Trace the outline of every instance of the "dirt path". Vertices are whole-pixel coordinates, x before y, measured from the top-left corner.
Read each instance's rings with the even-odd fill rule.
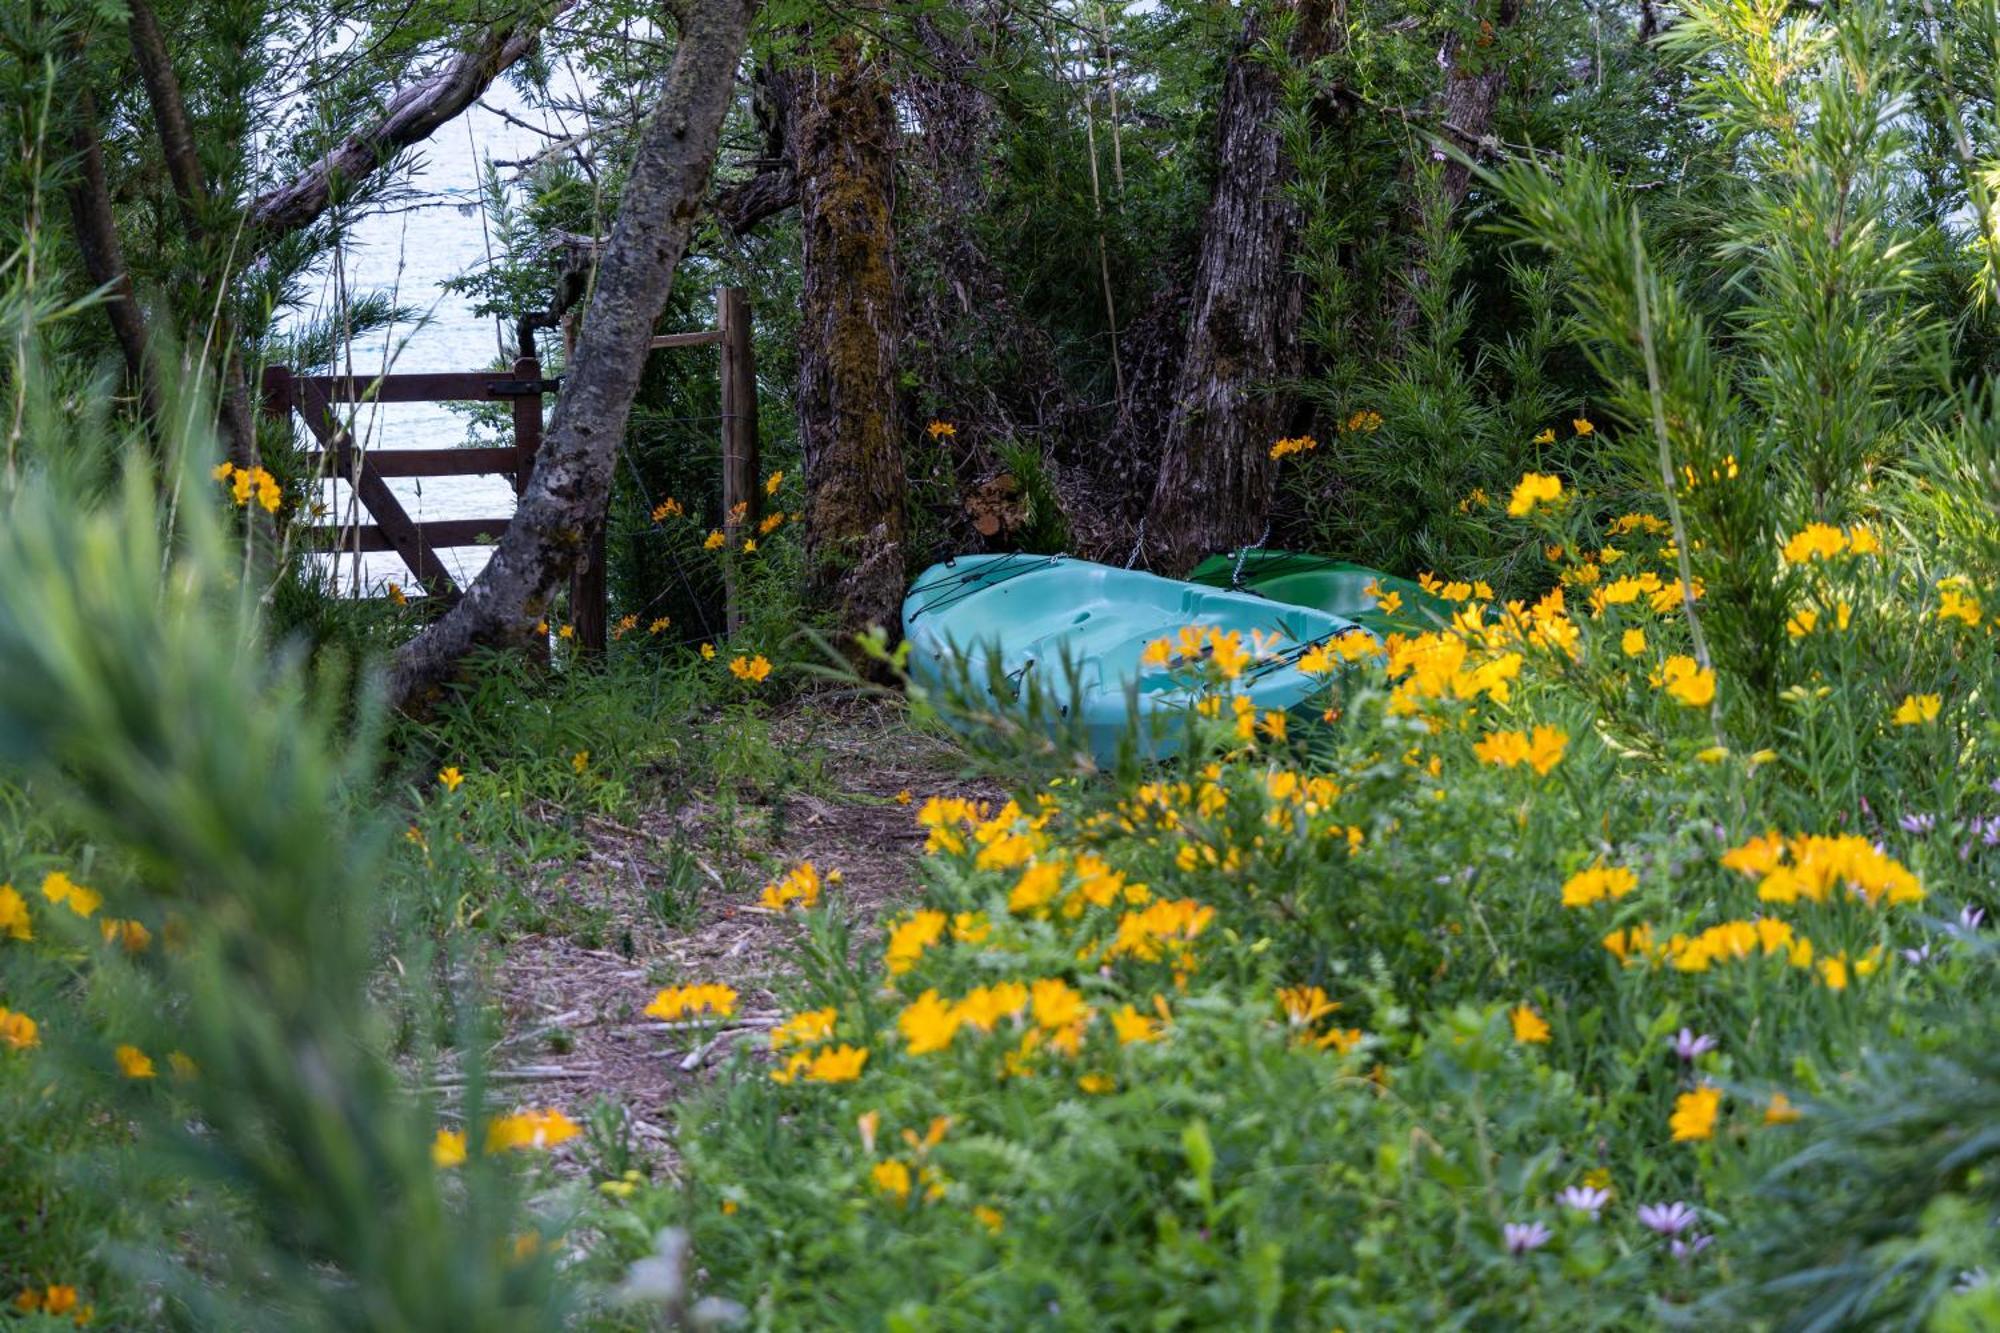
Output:
[[[497,1100],[508,1105],[557,1105],[579,1120],[600,1099],[624,1107],[634,1137],[656,1152],[665,1146],[670,1107],[693,1086],[712,1076],[739,1041],[763,1045],[767,1026],[781,1016],[780,992],[795,970],[791,953],[803,927],[758,905],[763,885],[802,860],[843,877],[825,895],[868,938],[881,915],[914,896],[923,836],[913,817],[926,796],[942,793],[997,794],[962,778],[963,756],[948,744],[911,730],[896,710],[876,704],[834,705],[813,699],[774,721],[774,742],[815,760],[815,779],[762,803],[727,809],[708,800],[642,810],[630,823],[589,820],[591,853],[579,862],[553,867],[534,892],[550,901],[549,920],[563,923],[570,904],[588,902],[595,925],[588,944],[564,928],[508,939],[494,964],[492,981],[509,1034],[492,1055]],[[660,986],[721,981],[738,991],[735,1020],[728,1027],[671,1028],[641,1014]],[[597,947],[608,932],[620,947]]]

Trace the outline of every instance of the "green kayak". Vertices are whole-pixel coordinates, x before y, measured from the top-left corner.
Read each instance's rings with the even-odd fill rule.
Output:
[[[1278,602],[1313,608],[1351,620],[1381,635],[1396,632],[1411,634],[1437,628],[1451,619],[1451,605],[1424,590],[1418,583],[1361,566],[1314,555],[1255,548],[1211,557],[1197,566],[1188,578],[1197,584],[1249,593]],[[1385,611],[1369,588],[1371,584],[1385,594],[1395,594],[1400,603]]]
[[[912,647],[908,666],[914,679],[932,688],[954,685],[967,694],[989,697],[1014,716],[1110,762],[1129,738],[1142,758],[1166,757],[1181,747],[1187,713],[1198,697],[1185,666],[1153,661],[1147,647],[1162,638],[1177,641],[1186,627],[1237,635],[1236,644],[1250,655],[1230,687],[1262,710],[1288,710],[1321,689],[1326,679],[1299,670],[1298,661],[1310,648],[1349,634],[1371,634],[1348,619],[1316,609],[1059,556],[993,554],[962,556],[931,567],[913,585],[903,606],[904,635]]]

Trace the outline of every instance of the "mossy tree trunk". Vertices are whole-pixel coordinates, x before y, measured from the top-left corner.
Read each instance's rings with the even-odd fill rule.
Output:
[[[905,481],[897,357],[902,322],[893,219],[895,149],[898,127],[886,73],[855,32],[842,32],[793,85],[789,139],[799,194],[802,266],[798,415],[808,492],[806,546],[812,592],[817,603],[833,611],[841,631],[896,627],[905,578]]]
[[[1273,0],[1250,10],[1238,49],[1229,63],[1217,123],[1217,176],[1205,220],[1190,302],[1188,330],[1161,449],[1161,466],[1146,515],[1145,549],[1153,569],[1178,575],[1209,553],[1257,539],[1269,506],[1273,469],[1268,450],[1284,424],[1283,384],[1299,375],[1302,292],[1292,260],[1302,219],[1284,191],[1293,174],[1281,144],[1282,77],[1276,62],[1308,63],[1328,53],[1339,29],[1338,0]],[[1280,15],[1289,19],[1289,40],[1274,51],[1273,30]]]

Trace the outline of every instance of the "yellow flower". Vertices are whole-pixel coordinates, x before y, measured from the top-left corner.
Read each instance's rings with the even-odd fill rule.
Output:
[[[767,536],[783,525],[787,516],[781,511],[766,515],[758,524],[758,532],[760,536]]]
[[[439,1129],[436,1133],[430,1152],[433,1165],[438,1169],[449,1169],[463,1164],[467,1158],[467,1137],[464,1131]]]
[[[699,654],[705,660],[713,660],[717,656],[717,652],[713,644],[706,642],[700,645]]]
[[[684,508],[676,499],[669,497],[664,500],[651,511],[651,517],[654,522],[661,522],[670,517],[677,517],[684,514]]]
[[[772,471],[765,481],[764,486],[767,496],[775,496],[782,485],[786,474],[782,470]]]
[[[1527,473],[1521,479],[1513,491],[1508,507],[1509,516],[1518,518],[1526,516],[1540,503],[1556,503],[1562,495],[1562,485],[1560,479],[1551,475]]]
[[[1524,1003],[1511,1010],[1510,1019],[1514,1041],[1525,1044],[1547,1044],[1551,1038],[1549,1024],[1531,1007]]]
[[[57,871],[45,876],[41,888],[42,895],[52,903],[66,906],[78,916],[88,918],[98,909],[103,899],[96,891],[75,883],[63,872]]]
[[[1572,875],[1562,886],[1562,906],[1570,908],[1584,907],[1606,899],[1617,900],[1634,890],[1638,884],[1635,872],[1625,867],[1608,867],[1598,864]]]
[[[1543,445],[1555,443],[1556,431],[1552,428],[1545,428],[1532,438],[1532,443]]]
[[[1031,986],[1031,1001],[1034,1020],[1038,1027],[1051,1031],[1086,1021],[1091,1012],[1081,993],[1059,978],[1036,980]]]
[[[38,1025],[35,1020],[25,1014],[0,1005],[0,1042],[15,1051],[32,1049],[40,1045]]]
[[[906,1164],[893,1159],[875,1164],[871,1169],[872,1180],[878,1191],[895,1199],[900,1203],[907,1201],[912,1184],[911,1172]]]
[[[774,1051],[789,1045],[810,1046],[831,1036],[838,1016],[837,1007],[825,1008],[800,1012],[771,1030],[770,1045]]]
[[[933,419],[926,427],[926,432],[933,441],[943,438],[956,438],[956,428],[953,424],[940,420]]]
[[[762,654],[751,657],[736,655],[729,664],[730,672],[740,679],[753,683],[761,683],[770,675],[772,668],[771,664]]]
[[[1111,1014],[1111,1020],[1118,1042],[1122,1045],[1150,1043],[1157,1040],[1161,1034],[1161,1025],[1159,1021],[1141,1014],[1129,1003]]]
[[[671,618],[662,616],[651,621],[648,627],[648,633],[652,635],[658,635],[671,626]]]
[[[121,1044],[115,1048],[114,1058],[122,1075],[129,1079],[139,1080],[155,1078],[156,1074],[153,1062],[137,1047],[127,1044]]]
[[[805,1076],[809,1081],[832,1084],[850,1082],[857,1080],[870,1055],[868,1048],[858,1048],[843,1044],[820,1052],[814,1056]]]
[[[1795,1123],[1803,1118],[1803,1112],[1790,1102],[1782,1091],[1774,1094],[1764,1113],[1763,1122],[1767,1125],[1782,1125]]]
[[[1321,986],[1288,986],[1279,990],[1277,996],[1289,1024],[1298,1027],[1310,1026],[1320,1018],[1339,1009],[1339,1003],[1330,1000]]]
[[[1274,461],[1295,454],[1312,450],[1318,447],[1317,439],[1309,436],[1278,439],[1270,448],[1269,455]]]
[[[1593,423],[1587,419],[1579,418],[1571,421],[1576,435],[1587,437],[1594,433],[1595,428]]]
[[[923,910],[891,928],[885,960],[886,969],[893,975],[900,975],[912,969],[926,948],[941,938],[947,925],[947,918],[942,912]]]
[[[1908,726],[1924,724],[1934,721],[1939,715],[1941,708],[1941,696],[1934,694],[1906,695],[1893,716],[1893,725]]]
[[[558,638],[564,640],[573,640],[575,636],[574,625],[565,623],[557,631]]]
[[[1360,410],[1351,414],[1344,423],[1343,429],[1348,432],[1372,433],[1380,428],[1383,423],[1383,418],[1379,413],[1371,410]]]
[[[754,554],[758,548],[755,539],[746,539],[742,542],[741,549],[744,554]]]
[[[1115,1082],[1111,1077],[1100,1072],[1091,1072],[1078,1077],[1078,1087],[1087,1094],[1098,1095],[1109,1093],[1115,1089]]]
[[[1787,622],[1787,634],[1794,639],[1799,639],[1811,633],[1816,626],[1819,616],[1818,610],[1809,608],[1798,610]]]
[[[460,786],[464,780],[461,770],[454,766],[449,766],[442,769],[438,774],[438,782],[449,792],[455,792]]]
[[[579,1126],[562,1111],[552,1108],[539,1110],[524,1110],[495,1119],[488,1124],[484,1150],[489,1155],[511,1150],[548,1148],[577,1136],[581,1131]]]
[[[33,938],[31,921],[25,900],[10,884],[0,883],[0,931],[17,940],[29,940]]]
[[[822,880],[814,864],[808,861],[800,863],[779,880],[766,885],[760,901],[762,906],[773,911],[782,912],[795,903],[806,909],[816,906],[820,896]],[[827,874],[826,883],[839,881],[839,871]]]
[[[949,1047],[961,1021],[957,1011],[942,1001],[936,989],[929,989],[902,1011],[897,1020],[898,1029],[904,1037],[907,1054],[914,1056],[929,1054]]]
[[[576,774],[581,775],[585,773],[589,765],[590,755],[589,750],[579,750],[571,757],[570,764]]]
[[[1714,669],[1701,669],[1692,657],[1676,654],[1663,663],[1655,682],[1671,697],[1684,706],[1696,708],[1706,706],[1715,698],[1716,680]]]
[[[1004,1227],[1004,1216],[998,1209],[982,1204],[974,1207],[972,1211],[974,1219],[991,1234],[999,1234]]]
[[[408,600],[406,593],[398,583],[391,581],[386,584],[387,597],[396,606],[407,606]]]
[[[1646,650],[1646,638],[1643,629],[1633,628],[1624,631],[1621,637],[1621,650],[1626,657],[1637,657]]]
[[[229,479],[235,470],[233,463],[225,461],[215,466],[212,470],[211,476],[218,481],[225,481]]]
[[[1969,627],[1977,627],[1981,621],[1982,613],[1981,603],[1974,597],[1957,586],[1941,586],[1939,607],[1936,614],[1939,620],[1957,620]]]
[[[1786,563],[1801,564],[1816,560],[1827,560],[1847,549],[1848,537],[1839,529],[1828,524],[1816,522],[1807,526],[1787,540],[1781,553]]]
[[[1722,1096],[1721,1090],[1711,1085],[1705,1085],[1678,1096],[1670,1122],[1673,1141],[1680,1142],[1708,1140],[1712,1135]]]
[[[713,529],[703,541],[703,549],[710,550],[720,549],[725,543],[724,533],[719,529]]]

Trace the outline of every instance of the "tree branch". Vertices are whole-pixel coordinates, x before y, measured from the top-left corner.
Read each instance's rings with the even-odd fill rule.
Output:
[[[434,75],[397,92],[374,123],[348,136],[294,180],[258,196],[250,208],[250,229],[263,241],[310,225],[346,191],[404,149],[422,140],[470,106],[505,71],[538,47],[544,26],[574,6],[577,0],[559,0],[547,14],[491,30],[473,50],[462,53]]]

